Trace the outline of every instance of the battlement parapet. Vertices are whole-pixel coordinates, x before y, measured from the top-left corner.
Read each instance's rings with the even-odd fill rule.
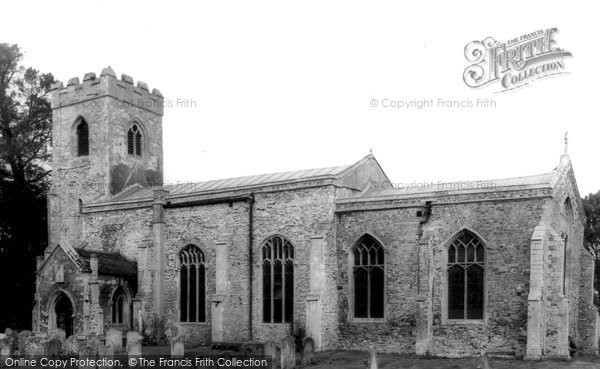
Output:
[[[51,89],[51,103],[53,109],[58,109],[80,103],[97,100],[108,97],[115,99],[121,104],[126,104],[149,111],[162,116],[163,114],[164,98],[161,92],[157,89],[150,90],[147,83],[139,81],[135,85],[132,77],[122,73],[120,81],[111,67],[103,69],[98,78],[94,72],[86,73],[83,78],[83,82],[77,77],[69,79],[66,86],[61,82],[56,82]]]

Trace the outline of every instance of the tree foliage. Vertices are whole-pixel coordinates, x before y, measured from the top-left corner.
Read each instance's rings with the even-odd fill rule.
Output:
[[[47,237],[46,214],[46,194],[48,187],[50,170],[52,111],[47,97],[54,79],[51,74],[44,74],[32,68],[25,68],[22,64],[23,54],[18,46],[0,43],[0,278],[4,289],[3,296],[10,296],[10,304],[0,304],[0,330],[5,326],[26,328],[30,325],[31,307],[33,296],[35,258],[45,246]]]
[[[587,195],[583,200],[584,211],[586,216],[586,220],[584,236],[584,246],[594,258],[595,264],[594,286],[595,290],[595,302],[597,306],[600,306],[600,300],[598,292],[600,289],[600,190],[596,193]]]

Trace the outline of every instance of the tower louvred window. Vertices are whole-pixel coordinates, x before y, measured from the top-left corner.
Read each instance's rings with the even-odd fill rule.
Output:
[[[128,154],[138,156],[142,156],[142,134],[140,129],[137,124],[133,124],[127,133],[127,138]]]
[[[76,127],[77,143],[77,156],[89,156],[89,132],[88,125],[85,120],[81,119],[79,123],[78,123]]]

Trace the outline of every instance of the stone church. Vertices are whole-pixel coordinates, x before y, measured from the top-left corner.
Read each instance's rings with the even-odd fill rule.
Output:
[[[597,311],[592,302],[593,261],[583,247],[584,212],[568,153],[564,153],[555,169],[545,174],[481,182],[425,183],[408,187],[393,185],[372,154],[350,165],[163,186],[162,116],[164,99],[160,92],[124,74],[119,79],[111,68],[104,69],[98,78],[94,72],[53,86],[53,180],[48,202],[49,246],[38,260],[35,304],[33,310],[34,331],[45,332],[61,327],[70,335],[103,334],[110,328],[141,331],[147,336],[158,335],[167,321],[181,324],[188,344],[281,340],[293,326],[305,328],[319,350],[364,348],[366,340],[381,351],[455,357],[495,351],[526,358],[569,357],[570,345],[583,352],[597,352],[596,322]]]

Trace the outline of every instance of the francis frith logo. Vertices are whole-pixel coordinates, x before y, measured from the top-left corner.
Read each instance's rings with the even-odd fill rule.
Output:
[[[498,91],[508,91],[527,85],[533,81],[550,76],[566,73],[564,58],[572,55],[569,51],[559,48],[555,39],[558,29],[554,27],[522,35],[502,43],[491,37],[487,37],[481,41],[472,41],[465,46],[464,53],[467,60],[470,64],[464,71],[463,78],[466,85],[472,88],[478,88],[496,83],[500,85]]]

